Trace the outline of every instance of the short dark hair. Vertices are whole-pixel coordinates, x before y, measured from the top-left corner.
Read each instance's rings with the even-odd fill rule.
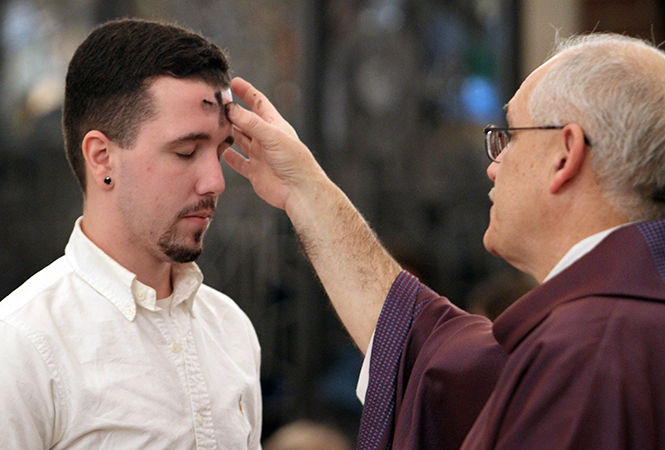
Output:
[[[230,85],[230,80],[228,59],[222,49],[199,34],[176,25],[137,19],[123,19],[107,22],[95,28],[75,52],[70,62],[66,78],[65,95],[63,111],[63,131],[67,158],[84,194],[86,189],[85,166],[81,148],[83,138],[88,131],[95,129],[106,134],[108,138],[123,147],[130,147],[135,141],[140,125],[154,114],[153,105],[148,90],[155,77],[162,76],[191,79],[200,79],[216,87],[225,88]]]

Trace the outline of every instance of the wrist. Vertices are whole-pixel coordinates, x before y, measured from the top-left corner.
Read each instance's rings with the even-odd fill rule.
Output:
[[[310,174],[299,183],[295,184],[290,187],[289,192],[284,204],[284,210],[294,226],[298,230],[299,226],[308,226],[311,221],[324,217],[328,211],[331,211],[344,195],[342,191],[332,182],[321,169],[318,173]]]

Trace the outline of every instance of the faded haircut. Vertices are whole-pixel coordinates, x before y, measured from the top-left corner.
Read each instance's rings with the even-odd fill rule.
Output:
[[[99,130],[121,147],[128,148],[134,144],[140,125],[154,115],[153,103],[148,91],[151,83],[157,76],[169,76],[186,79],[200,79],[216,87],[225,88],[230,85],[229,64],[224,51],[202,36],[179,26],[151,21],[131,19],[123,19],[108,22],[96,27],[78,48],[72,58],[67,72],[63,113],[63,128],[66,156],[84,195],[86,190],[85,165],[81,148],[83,137],[91,130]]]

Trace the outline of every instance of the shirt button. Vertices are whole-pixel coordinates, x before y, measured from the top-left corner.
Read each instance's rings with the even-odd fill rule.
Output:
[[[197,414],[197,419],[199,426],[203,426],[203,421],[204,423],[203,416],[201,414]]]
[[[177,342],[173,342],[171,345],[172,352],[175,353],[179,353],[181,350],[181,345]]]
[[[144,290],[139,290],[136,295],[137,299],[140,300],[144,300],[146,295]]]

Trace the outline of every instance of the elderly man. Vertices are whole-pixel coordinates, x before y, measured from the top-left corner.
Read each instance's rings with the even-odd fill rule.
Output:
[[[231,149],[224,152],[225,161],[251,181],[257,193],[269,203],[285,210],[342,321],[369,361],[369,386],[358,385],[365,402],[359,438],[359,448],[557,448],[663,448],[665,444],[665,303],[665,55],[648,44],[628,37],[601,34],[571,39],[553,57],[527,77],[506,108],[508,128],[486,127],[486,148],[491,161],[486,173],[492,181],[490,220],[484,239],[486,249],[539,280],[539,285],[516,302],[494,322],[464,312],[408,274],[387,254],[348,199],[326,176],[308,150],[265,98],[241,78],[232,81],[232,89],[253,111],[234,105],[227,108],[236,141],[248,158]]]

